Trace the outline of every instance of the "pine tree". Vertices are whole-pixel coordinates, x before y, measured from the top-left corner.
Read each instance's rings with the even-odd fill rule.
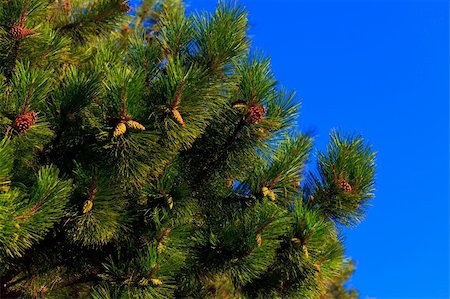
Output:
[[[247,12],[236,4],[220,3],[214,12],[187,15],[180,0],[144,1],[134,17],[127,15],[131,6],[122,0],[0,0],[0,298],[334,298],[355,297],[355,291],[343,289],[343,281],[348,278],[349,265],[344,253],[341,227],[359,224],[374,193],[374,152],[362,138],[333,131],[327,150],[314,156],[312,136],[294,130],[299,108],[295,96],[278,85],[271,71],[269,58],[250,52]]]

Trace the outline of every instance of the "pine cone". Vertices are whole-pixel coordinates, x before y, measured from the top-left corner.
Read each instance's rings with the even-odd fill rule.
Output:
[[[126,24],[122,29],[123,32],[125,33],[129,33],[130,32],[130,28],[128,24]]]
[[[232,103],[232,108],[242,108],[246,107],[246,103],[243,101],[236,101]]]
[[[2,185],[4,186],[0,186],[0,192],[8,192],[10,190],[10,186],[8,185]]]
[[[254,125],[254,124],[258,124],[261,119],[266,113],[266,109],[261,105],[253,105],[249,107],[246,117],[247,122]]]
[[[181,126],[185,126],[185,123],[179,111],[175,108],[176,109],[172,109],[171,111],[175,119],[179,122]]]
[[[262,238],[261,234],[257,234],[256,239],[256,241],[259,248],[262,244]]]
[[[302,248],[303,252],[306,258],[310,257],[309,256],[309,253],[306,245],[304,244],[303,243]]]
[[[93,205],[93,201],[89,200],[86,200],[83,205],[83,212],[84,214],[87,213],[92,210]]]
[[[301,240],[299,238],[295,237],[294,236],[291,240],[292,243],[295,244],[300,244],[301,242]]]
[[[277,200],[276,199],[276,195],[272,189],[269,194],[269,198],[273,201]]]
[[[35,111],[31,111],[26,114],[30,117],[31,121],[32,119],[32,123],[33,125],[36,121],[38,117],[37,114],[38,113],[33,112]]]
[[[19,132],[24,132],[28,130],[30,125],[27,120],[23,117],[20,116],[16,118],[13,123],[13,127]]]
[[[169,209],[172,209],[174,204],[173,198],[171,197],[170,196],[167,200],[167,203],[169,207]]]
[[[159,279],[154,278],[150,280],[152,281],[151,282],[155,285],[161,285],[162,283],[163,282]]]
[[[145,130],[145,127],[141,124],[138,122],[132,120],[128,120],[126,124],[127,124],[128,127],[133,129],[140,130]]]
[[[148,280],[146,278],[143,278],[137,283],[142,286],[148,285]]]
[[[226,185],[228,188],[232,188],[233,186],[233,179],[227,179],[226,181]]]
[[[157,251],[158,253],[162,253],[165,249],[164,245],[160,242],[159,242],[157,246]]]
[[[19,132],[24,132],[28,130],[30,126],[32,126],[36,121],[38,117],[36,113],[32,111],[29,112],[19,116],[14,120],[13,125],[14,129],[15,129]]]
[[[344,179],[340,179],[338,183],[339,183],[339,187],[343,192],[347,193],[352,191],[352,186]]]
[[[273,201],[277,200],[276,199],[276,195],[273,190],[268,189],[270,188],[264,187],[262,189],[263,196],[268,197]]]
[[[125,13],[127,13],[131,10],[131,6],[129,4],[125,3],[121,3],[120,6],[119,5],[121,11]]]
[[[32,30],[24,28],[21,26],[16,25],[12,27],[11,27],[9,32],[14,39],[18,39],[17,40],[29,35],[33,35],[37,33],[36,32]]]
[[[125,124],[121,122],[121,123],[118,124],[115,128],[113,134],[114,137],[117,137],[124,134],[125,133],[127,128]]]

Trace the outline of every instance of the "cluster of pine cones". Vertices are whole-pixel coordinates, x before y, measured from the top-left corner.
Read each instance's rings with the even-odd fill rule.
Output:
[[[116,137],[117,137],[124,134],[127,130],[127,127],[130,127],[129,128],[141,131],[145,130],[145,128],[143,125],[136,121],[132,120],[125,121],[127,122],[122,121],[116,126],[113,132],[113,136]]]

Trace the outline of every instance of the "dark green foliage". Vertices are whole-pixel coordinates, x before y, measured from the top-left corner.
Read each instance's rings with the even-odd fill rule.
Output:
[[[81,0],[0,0],[0,264],[0,298],[355,298],[357,293],[342,286],[353,270],[344,255],[340,225],[352,225],[360,222],[373,191],[374,177],[374,153],[361,137],[352,137],[333,132],[327,152],[317,154],[317,168],[309,167],[314,138],[293,130],[300,107],[293,94],[278,86],[270,67],[270,60],[261,54],[250,54],[246,10],[233,3],[220,3],[215,12],[187,15],[180,0],[144,1],[132,23],[125,13],[128,3],[116,0],[85,1]]]
[[[339,273],[343,259],[343,247],[334,227],[333,223],[321,216],[318,211],[305,208],[301,201],[297,201],[291,210],[291,229],[285,237],[277,253],[275,262],[261,277],[245,287],[250,296],[264,298],[266,294],[273,294],[273,296],[310,298],[316,298],[323,295],[328,284]]]
[[[26,249],[30,248],[34,242],[43,239],[45,235],[61,218],[64,214],[66,204],[71,192],[71,180],[60,180],[58,177],[59,171],[54,167],[43,167],[38,173],[35,183],[31,188],[24,188],[12,186],[0,194],[0,199],[2,210],[1,221],[2,225],[2,229],[0,233],[0,239],[3,245],[0,254],[0,259],[4,259],[8,257],[22,256]],[[6,146],[12,146],[7,143]]]
[[[125,213],[127,202],[122,199],[125,195],[113,179],[104,174],[93,174],[89,176],[80,169],[78,169],[79,188],[74,192],[74,200],[73,213],[67,225],[67,232],[68,236],[72,241],[81,245],[81,246],[98,247],[106,244],[113,239],[118,238],[123,234],[127,232],[127,225],[130,221]],[[92,206],[91,210],[87,211],[86,202],[88,200],[92,201]]]
[[[373,198],[375,155],[369,146],[366,145],[361,137],[342,136],[336,132],[331,133],[331,140],[326,153],[319,153],[318,158],[318,169],[317,173],[311,173],[305,189],[305,194],[312,205],[317,205],[325,215],[342,224],[347,225],[357,224],[362,219],[364,212],[364,208],[367,204],[368,199]],[[342,180],[350,185],[350,190],[343,190],[342,185]]]
[[[125,18],[121,6],[126,1],[118,0],[98,0],[96,1],[91,1],[86,7],[82,7],[71,9],[69,15],[61,14],[57,14],[57,20],[54,25],[56,30],[61,33],[70,37],[72,42],[81,43],[85,43],[89,37],[94,35],[99,36],[103,35],[106,36],[110,34],[111,28]]]

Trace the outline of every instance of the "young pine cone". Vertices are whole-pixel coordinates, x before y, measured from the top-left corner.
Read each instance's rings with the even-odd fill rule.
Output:
[[[93,201],[89,200],[86,200],[83,205],[83,212],[84,214],[87,213],[92,210],[93,205]]]
[[[131,9],[130,5],[129,4],[124,2],[125,3],[121,3],[120,6],[120,10],[125,13],[128,13]]]
[[[344,179],[340,179],[339,182],[339,188],[345,193],[351,192],[352,190],[352,186]]]
[[[13,127],[19,132],[24,132],[28,130],[30,126],[32,126],[36,121],[38,117],[36,113],[32,111],[31,111],[17,117],[13,122]]]
[[[185,126],[185,122],[182,117],[179,111],[175,108],[176,109],[172,109],[171,111],[174,117],[178,122],[180,125],[184,127]]]
[[[125,124],[125,123],[120,122],[115,128],[113,134],[114,137],[117,137],[124,134],[126,132],[127,128]]]
[[[249,107],[246,117],[247,122],[251,124],[258,124],[259,122],[266,113],[266,109],[261,105],[253,105]]]
[[[33,34],[37,33],[32,30],[24,28],[21,26],[16,25],[16,26],[11,27],[9,31],[12,37],[17,40],[29,35],[35,35]]]
[[[143,125],[136,121],[130,120],[128,120],[126,124],[127,124],[128,127],[133,129],[140,130],[145,130],[145,127]]]

